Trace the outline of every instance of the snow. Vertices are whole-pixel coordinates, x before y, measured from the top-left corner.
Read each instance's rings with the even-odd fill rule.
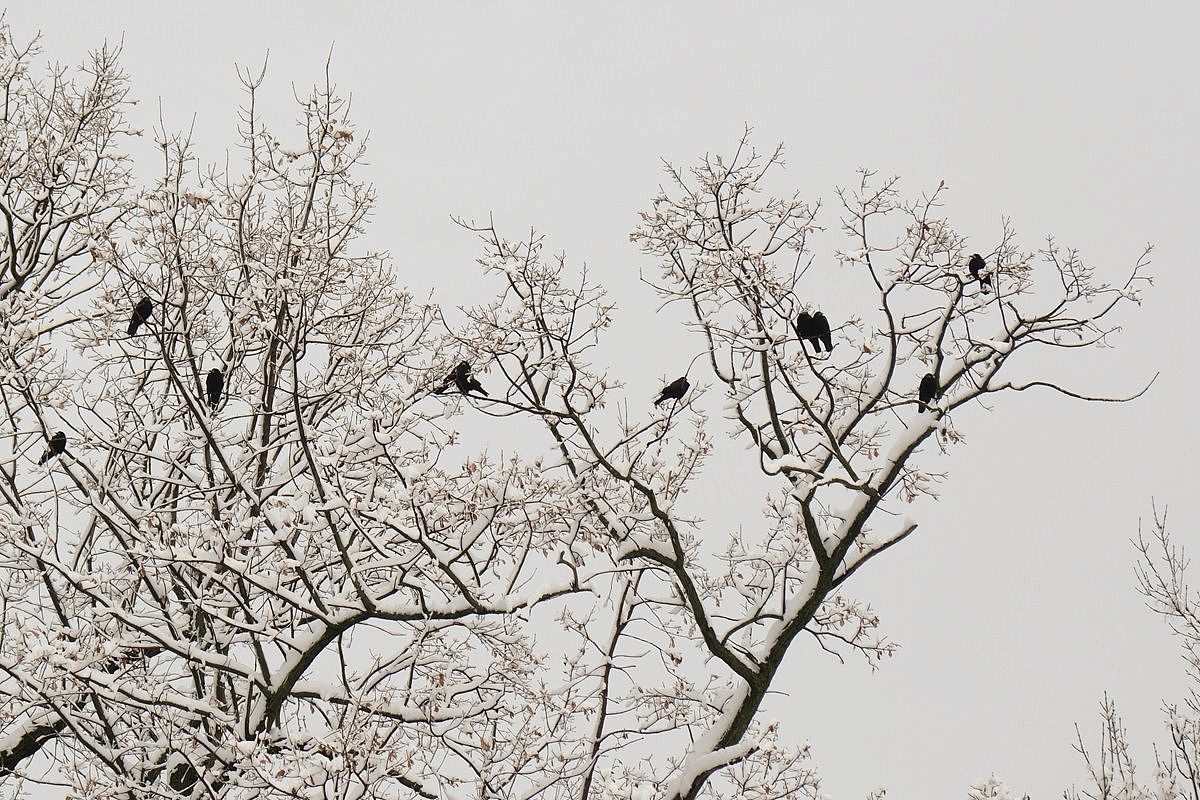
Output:
[[[775,458],[764,458],[763,462],[763,466],[766,471],[773,474],[787,470],[805,471],[812,469],[803,457],[797,454],[788,454]]]
[[[974,345],[986,347],[998,353],[1008,353],[1012,347],[1011,341],[992,339],[985,339],[983,340],[974,340]]]
[[[739,688],[727,695],[722,704],[723,711],[712,725],[697,738],[690,748],[676,776],[667,789],[667,797],[683,796],[699,776],[743,758],[755,749],[758,740],[748,736],[736,745],[723,748],[715,748],[715,744],[732,724],[742,704],[748,696],[749,687],[743,683]]]

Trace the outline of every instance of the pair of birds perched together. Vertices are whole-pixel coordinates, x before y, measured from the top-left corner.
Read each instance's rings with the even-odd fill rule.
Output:
[[[807,341],[817,353],[822,352],[822,344],[826,352],[832,352],[832,335],[830,325],[825,315],[818,311],[811,315],[806,312],[801,312],[795,321],[794,326],[797,336],[802,342]]]
[[[215,412],[221,399],[225,382],[224,373],[218,368],[212,368],[206,376],[206,400],[211,409]],[[136,335],[141,326],[149,321],[154,312],[154,304],[151,298],[143,297],[134,307],[130,321],[127,327],[127,335],[132,336]],[[67,437],[64,431],[58,431],[49,439],[49,448],[39,461],[39,464],[44,464],[52,458],[64,453],[66,449]]]

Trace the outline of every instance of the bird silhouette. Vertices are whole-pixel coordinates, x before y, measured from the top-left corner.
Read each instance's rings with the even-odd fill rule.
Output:
[[[433,390],[437,394],[443,394],[447,392],[452,385],[456,384],[456,377],[460,372],[469,373],[470,368],[468,363],[464,361],[459,364],[454,370],[447,374],[446,378]]]
[[[463,395],[474,392],[491,397],[471,373],[471,368],[468,362],[463,361],[453,370],[442,385],[437,391],[439,394],[445,392],[452,383]]]
[[[918,390],[919,406],[919,412],[924,412],[929,410],[928,403],[940,395],[940,389],[937,378],[933,373],[928,373],[921,378]]]
[[[44,464],[53,457],[65,453],[67,438],[65,432],[59,431],[52,436],[49,441],[49,448],[39,461],[38,464]]]
[[[215,412],[219,404],[224,386],[224,376],[222,372],[219,368],[214,368],[209,371],[206,380],[206,386],[207,402],[211,409]]]
[[[128,335],[135,336],[140,326],[149,320],[153,312],[154,304],[152,300],[148,297],[143,297],[133,309],[132,317],[127,328]]]
[[[654,401],[654,405],[658,406],[667,400],[679,401],[686,394],[690,387],[689,383],[686,376],[681,376],[663,388],[658,398]]]
[[[832,339],[830,326],[828,320],[822,312],[818,311],[812,317],[814,331],[819,337],[827,353],[832,351]]]
[[[798,338],[811,344],[815,352],[821,352],[821,333],[815,318],[806,312],[801,312],[794,323],[794,327]]]
[[[991,277],[980,273],[986,267],[986,263],[980,254],[976,253],[971,256],[968,263],[968,268],[972,277],[979,281],[980,286],[982,293],[989,293],[991,289]]]

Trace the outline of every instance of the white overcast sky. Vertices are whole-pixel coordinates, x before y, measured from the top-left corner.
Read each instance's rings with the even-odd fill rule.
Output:
[[[1170,508],[1175,536],[1200,548],[1195,349],[1197,187],[1200,105],[1194,3],[864,3],[695,3],[449,3],[55,2],[9,4],[7,16],[19,37],[42,29],[47,54],[71,63],[102,40],[123,41],[142,125],[153,126],[160,109],[170,128],[192,125],[204,156],[218,158],[230,142],[239,95],[233,64],[258,64],[271,52],[264,102],[290,119],[292,85],[303,91],[320,78],[331,44],[336,83],[353,95],[358,125],[371,131],[370,175],[381,193],[372,242],[391,251],[405,280],[446,300],[481,300],[484,288],[473,285],[475,243],[449,222],[449,214],[488,215],[516,236],[532,224],[608,283],[622,310],[608,347],[634,396],[647,395],[695,351],[682,333],[649,329],[655,299],[637,281],[637,269],[650,266],[627,240],[637,213],[660,182],[659,157],[686,164],[705,151],[728,149],[748,122],[763,147],[782,139],[788,147],[786,182],[827,203],[826,226],[836,226],[834,187],[851,183],[860,164],[903,176],[913,194],[946,179],[950,219],[987,253],[1008,214],[1029,248],[1051,233],[1115,278],[1153,240],[1156,284],[1111,351],[1071,357],[1061,369],[1083,391],[1123,391],[1162,371],[1150,394],[1130,406],[1084,405],[1046,394],[1014,397],[955,419],[970,442],[955,452],[941,502],[917,509],[920,533],[862,575],[854,593],[871,601],[903,651],[876,673],[806,651],[791,656],[773,708],[789,738],[810,740],[828,795],[854,799],[882,783],[897,800],[956,797],[990,769],[1035,798],[1056,797],[1082,770],[1071,749],[1076,721],[1092,736],[1102,692],[1117,699],[1137,740],[1162,739],[1160,700],[1182,697],[1183,666],[1163,625],[1146,611],[1134,589],[1132,537],[1154,498]],[[717,536],[739,523],[737,470],[722,473],[731,494],[710,514]],[[757,515],[759,490],[745,489],[748,511]]]

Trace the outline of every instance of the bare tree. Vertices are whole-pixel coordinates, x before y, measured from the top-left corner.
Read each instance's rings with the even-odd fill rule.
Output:
[[[1022,251],[1007,223],[977,275],[967,268],[967,240],[939,215],[945,188],[905,201],[896,181],[865,171],[839,196],[841,249],[819,258],[820,204],[766,194],[766,180],[783,166],[781,148],[760,155],[745,136],[732,157],[708,156],[690,172],[673,168],[631,238],[658,266],[653,291],[688,314],[697,349],[676,359],[685,378],[655,406],[636,389],[634,405],[593,352],[611,321],[611,303],[595,278],[546,253],[540,235],[509,241],[492,225],[460,221],[481,238],[483,276],[498,289],[494,301],[449,314],[406,293],[385,256],[360,244],[375,195],[357,176],[365,150],[346,101],[329,82],[299,100],[298,141],[267,127],[257,106],[263,73],[243,72],[246,96],[234,166],[201,167],[186,135],[155,131],[163,162],[159,181],[134,193],[119,152],[125,85],[110,52],[92,58],[93,89],[56,70],[49,84],[31,78],[32,51],[12,47],[5,31],[8,92],[54,98],[5,120],[8,289],[4,297],[3,559],[0,563],[0,767],[15,780],[60,780],[90,797],[751,798],[817,797],[819,782],[806,748],[781,745],[780,724],[759,718],[763,700],[797,641],[876,662],[894,650],[873,610],[844,590],[856,571],[917,530],[902,506],[935,491],[929,443],[947,452],[961,440],[953,421],[961,408],[1039,386],[1093,400],[1055,380],[1053,353],[1108,344],[1115,309],[1138,298],[1148,250],[1117,285],[1102,283],[1074,250]],[[770,488],[763,514],[746,508],[745,530],[726,539],[687,508],[719,430],[733,432]],[[801,317],[836,263],[857,288],[817,353]],[[461,442],[454,419],[467,413],[504,419],[527,444],[501,456]],[[88,141],[60,186],[22,155],[38,135],[57,151]],[[143,297],[153,309],[136,334],[126,328]],[[65,452],[44,457],[51,432],[67,432]],[[216,368],[224,382],[214,403],[205,377]]]
[[[1181,703],[1167,703],[1164,707],[1170,742],[1156,748],[1149,781],[1139,775],[1126,729],[1113,700],[1106,695],[1101,704],[1101,722],[1098,742],[1089,748],[1077,726],[1076,748],[1087,767],[1089,784],[1083,788],[1073,787],[1063,794],[1066,800],[1200,800],[1200,598],[1186,583],[1188,561],[1182,548],[1174,544],[1168,531],[1166,512],[1160,513],[1153,513],[1151,532],[1140,531],[1136,543],[1140,557],[1137,567],[1138,588],[1151,610],[1163,618],[1180,641],[1191,685],[1188,695]]]

